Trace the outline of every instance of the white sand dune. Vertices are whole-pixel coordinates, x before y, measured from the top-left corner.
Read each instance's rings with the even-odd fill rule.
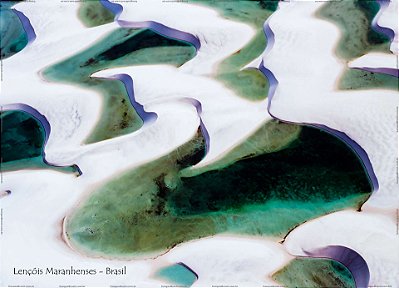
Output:
[[[209,76],[214,75],[217,64],[225,58],[246,45],[255,34],[255,30],[248,25],[224,19],[213,10],[202,6],[175,2],[161,2],[154,0],[149,1],[141,1],[133,5],[123,5],[123,10],[118,19],[124,21],[152,21],[159,22],[171,28],[180,30],[194,35],[200,40],[201,46],[198,55],[178,69],[157,65],[142,67],[132,67],[109,69],[94,74],[91,76],[110,78],[116,74],[127,74],[134,80],[134,91],[137,101],[143,104],[149,101],[162,101],[177,98],[194,98],[202,104],[203,111],[202,118],[210,137],[210,149],[206,157],[196,167],[201,167],[219,159],[240,142],[252,133],[263,123],[272,119],[266,112],[266,101],[253,102],[238,97],[230,90],[210,78],[193,76],[200,75]]]
[[[37,39],[19,53],[3,61],[4,80],[2,84],[1,105],[19,102],[32,106],[48,119],[52,129],[46,149],[47,160],[59,164],[77,163],[83,172],[81,177],[44,170],[28,170],[4,173],[0,191],[10,190],[12,194],[3,194],[0,203],[3,213],[3,234],[1,238],[1,282],[5,285],[34,285],[38,287],[52,286],[61,284],[102,286],[136,284],[140,287],[155,287],[165,283],[152,279],[152,271],[166,261],[161,257],[155,260],[137,261],[116,261],[89,258],[70,249],[61,239],[61,225],[63,217],[86,195],[96,186],[121,172],[164,155],[190,139],[198,129],[199,121],[196,109],[190,103],[179,100],[179,96],[199,98],[204,104],[203,118],[214,134],[223,134],[235,125],[240,133],[249,134],[262,120],[271,118],[266,114],[266,107],[239,99],[228,89],[208,78],[191,76],[183,73],[211,73],[218,61],[246,44],[252,36],[252,30],[245,25],[221,19],[213,10],[184,5],[185,18],[164,14],[147,20],[158,20],[165,24],[176,24],[174,28],[185,27],[186,20],[197,19],[190,29],[202,40],[202,49],[198,56],[180,69],[168,67],[137,67],[139,74],[132,75],[138,91],[136,95],[147,110],[157,113],[158,121],[131,134],[89,145],[82,145],[82,141],[87,137],[101,115],[101,97],[94,92],[69,85],[44,81],[39,74],[43,69],[90,46],[100,38],[118,27],[115,22],[90,29],[85,27],[76,19],[78,3],[68,2],[58,2],[42,0],[35,3],[20,3],[14,6],[28,17],[37,35]],[[128,275],[112,277],[106,275],[86,276],[41,276],[13,275],[13,268],[25,269],[53,267],[58,268],[68,268],[71,264],[76,268],[95,268],[103,271],[106,267],[117,268],[127,264]],[[160,80],[152,88],[144,84],[150,73],[167,72],[183,81],[181,87],[170,87]],[[216,99],[218,95],[211,94],[206,86],[215,88],[225,102],[206,100],[200,94]],[[185,256],[192,259],[197,252],[196,243],[186,250]],[[230,251],[219,252],[220,257],[231,264]],[[201,93],[193,93],[188,87],[195,84],[201,88]],[[140,10],[140,15],[150,17],[150,7]],[[203,264],[201,272],[206,273],[206,265],[220,259],[213,258]],[[229,118],[232,114],[242,115],[231,122]],[[237,132],[229,141],[239,141]],[[267,251],[272,250],[267,243],[262,245]],[[257,250],[257,245],[250,249],[254,255]],[[222,147],[218,151],[216,141],[213,149],[222,153]],[[240,255],[241,262],[248,257]],[[259,270],[244,272],[256,274]],[[220,123],[214,121],[218,114]],[[241,245],[247,245],[244,238]]]
[[[269,24],[275,35],[275,42],[272,48],[264,57],[264,64],[274,75],[279,83],[270,106],[270,113],[280,119],[297,123],[317,123],[345,133],[365,150],[369,157],[379,183],[380,188],[366,204],[366,206],[389,207],[393,208],[399,206],[398,184],[396,184],[396,157],[397,153],[396,116],[396,107],[399,103],[398,92],[380,89],[357,91],[341,91],[337,89],[337,84],[346,64],[335,57],[334,50],[340,36],[338,28],[331,23],[316,18],[314,14],[324,3],[305,2],[282,3],[278,11],[272,15]]]
[[[101,97],[95,92],[69,85],[48,82],[41,77],[40,73],[44,68],[71,56],[95,43],[102,36],[119,27],[114,23],[90,29],[84,27],[77,18],[77,11],[79,3],[45,1],[34,3],[27,2],[16,4],[14,8],[24,13],[29,19],[37,36],[35,40],[17,54],[3,61],[3,75],[1,105],[13,103],[22,103],[32,106],[47,118],[51,125],[51,134],[45,149],[48,160],[53,163],[64,164],[63,160],[58,157],[57,153],[61,151],[72,151],[80,148],[83,141],[88,135],[101,115]]]
[[[237,96],[230,90],[216,81],[210,78],[202,76],[196,76],[183,72],[179,69],[169,66],[161,65],[126,67],[109,69],[95,73],[91,77],[101,77],[110,78],[114,75],[119,74],[127,74],[134,80],[134,91],[136,100],[145,105],[155,102],[159,104],[186,98],[192,98],[198,100],[202,105],[202,110],[201,117],[209,134],[210,140],[210,148],[206,157],[196,166],[201,167],[220,158],[236,145],[248,137],[259,126],[266,121],[271,119],[266,110],[266,105],[264,101],[256,102],[252,102],[241,98]]]
[[[398,242],[395,226],[395,211],[399,206],[399,189],[396,179],[397,136],[396,131],[396,108],[399,102],[398,93],[393,91],[378,89],[359,91],[338,91],[337,82],[346,64],[335,57],[334,51],[341,33],[333,24],[316,18],[313,14],[324,4],[311,2],[305,3],[280,3],[280,8],[271,18],[269,24],[274,33],[275,43],[264,57],[265,66],[272,71],[279,83],[270,107],[270,112],[278,118],[297,123],[318,123],[345,133],[362,147],[368,154],[379,183],[379,188],[365,204],[362,212],[346,211],[339,212],[313,220],[296,228],[287,238],[285,245],[290,253],[297,255],[306,255],[302,250],[311,250],[329,245],[341,245],[346,246],[360,253],[367,262],[371,276],[370,285],[386,285],[399,286],[397,278],[398,252]],[[383,63],[392,63],[392,57],[372,58]]]
[[[194,135],[199,124],[199,120],[195,109],[188,104],[176,103],[152,107],[159,114],[159,121],[150,128],[128,136],[82,147],[81,142],[86,138],[100,116],[101,98],[96,93],[69,85],[45,82],[38,73],[45,67],[70,56],[92,45],[100,37],[119,27],[113,23],[90,29],[85,28],[76,18],[78,3],[45,1],[34,3],[20,3],[14,7],[23,12],[30,20],[37,36],[36,40],[16,55],[3,61],[3,81],[0,101],[2,105],[19,102],[31,105],[47,117],[52,129],[46,151],[49,161],[59,164],[77,162],[85,173],[80,178],[47,170],[31,171],[3,172],[1,191],[10,190],[11,194],[2,197],[1,202],[2,213],[1,258],[1,285],[34,285],[38,287],[53,287],[61,284],[80,285],[89,283],[93,286],[120,285],[130,283],[142,283],[148,287],[159,286],[159,281],[150,280],[150,264],[144,262],[112,261],[88,258],[73,251],[61,240],[61,223],[64,216],[93,185],[118,171],[141,161],[147,161],[165,154],[184,143]],[[116,268],[127,265],[128,275],[113,277],[107,275],[85,276],[41,276],[13,275],[13,268],[20,269],[47,268],[69,268],[70,264],[77,268],[95,268],[103,271],[107,267]],[[93,153],[86,152],[93,148]]]
[[[283,245],[274,242],[263,238],[250,238],[223,235],[207,238],[197,241],[192,241],[184,245],[177,247],[167,254],[165,258],[172,262],[182,261],[200,275],[198,280],[192,287],[209,287],[211,282],[214,286],[221,285],[237,285],[240,287],[251,287],[274,286],[280,285],[270,278],[271,275],[289,262],[293,257],[285,251]]]
[[[117,73],[127,73],[133,78],[136,98],[148,111],[157,112],[158,118],[156,122],[132,134],[94,144],[82,146],[82,142],[88,135],[101,115],[101,97],[94,92],[62,84],[45,82],[38,74],[43,68],[89,47],[99,38],[117,28],[116,22],[92,28],[85,28],[76,18],[78,3],[38,0],[34,3],[21,3],[14,6],[29,18],[37,34],[37,39],[22,51],[3,62],[2,105],[19,102],[30,105],[46,116],[53,128],[45,151],[49,161],[64,164],[77,163],[84,173],[80,178],[47,170],[34,171],[30,170],[4,173],[0,191],[11,190],[11,194],[3,196],[0,204],[3,211],[3,234],[1,238],[1,281],[7,285],[35,285],[41,287],[61,284],[102,286],[136,284],[140,287],[157,287],[164,282],[151,279],[152,272],[166,262],[184,262],[200,275],[200,280],[194,285],[225,284],[277,285],[267,277],[291,259],[280,244],[265,239],[218,237],[199,240],[180,245],[165,255],[154,260],[138,261],[120,261],[88,258],[73,251],[60,239],[62,218],[92,189],[122,171],[166,154],[192,137],[200,123],[194,106],[178,99],[192,97],[203,104],[202,118],[211,136],[211,149],[203,164],[216,159],[271,117],[266,114],[266,102],[253,103],[239,98],[231,91],[207,76],[212,75],[217,64],[225,57],[247,44],[254,32],[249,26],[223,19],[214,10],[183,3],[167,3],[147,1],[125,5],[120,19],[131,21],[157,21],[170,27],[192,33],[200,39],[202,47],[198,55],[179,69],[163,65],[117,68],[96,73],[95,77],[107,77]],[[379,180],[381,189],[373,197],[365,210],[371,214],[371,206],[395,206],[394,159],[389,151],[395,143],[393,117],[398,98],[391,91],[339,92],[334,88],[336,80],[344,66],[332,54],[339,33],[334,26],[310,16],[321,3],[282,3],[271,24],[276,36],[275,46],[265,58],[266,66],[274,72],[280,83],[276,93],[271,112],[290,121],[323,123],[348,134],[367,150]],[[70,264],[78,268],[115,268],[127,265],[128,275],[110,277],[106,275],[86,276],[14,276],[13,267],[24,269],[39,267],[67,268]],[[367,233],[362,231],[355,237],[346,232],[342,241],[357,251],[367,254],[373,280],[377,281],[384,268],[391,269],[392,265],[370,250],[375,247],[385,252],[393,246],[371,246],[363,251],[359,239]],[[364,226],[371,221],[375,221],[376,238],[388,244],[392,219],[376,211],[376,217],[353,223]],[[328,242],[308,241],[298,236],[295,247],[317,246]],[[349,220],[325,225],[332,230],[352,228]],[[295,240],[300,228],[293,231],[285,245],[292,254],[301,254],[287,244]],[[323,223],[324,217],[309,223]],[[332,245],[339,241],[331,235]]]
[[[382,33],[391,38],[391,42],[390,49],[392,54],[385,53],[371,52],[358,58],[348,63],[348,67],[362,69],[367,71],[383,73],[397,77],[398,77],[399,62],[398,57],[398,0],[386,1],[382,0],[377,2],[380,4],[380,9],[372,22],[373,29]]]
[[[198,75],[206,75],[213,74],[218,62],[235,52],[248,43],[255,34],[254,29],[245,24],[224,19],[212,9],[197,5],[179,2],[152,0],[139,1],[133,5],[123,5],[123,11],[118,20],[133,21],[152,21],[159,22],[171,28],[190,33],[198,38],[201,44],[201,48],[197,56],[189,62],[184,65],[183,71]]]
[[[39,171],[21,171],[4,173],[4,182],[2,186],[11,190],[11,195],[1,198],[1,207],[3,211],[3,235],[1,235],[1,285],[34,285],[38,287],[54,287],[60,285],[82,285],[108,287],[110,285],[141,284],[137,287],[154,287],[159,286],[159,282],[150,280],[152,267],[157,265],[157,261],[120,261],[90,258],[79,254],[69,248],[61,239],[61,224],[66,212],[82,197],[82,191],[91,188],[92,184],[83,177],[77,178],[71,175],[43,170]],[[92,269],[103,270],[104,274],[98,274],[94,276],[86,275],[79,276],[51,275],[32,276],[24,275],[13,275],[13,268],[20,269],[47,268],[68,269],[71,265],[76,269]],[[127,265],[127,275],[110,276],[105,274],[106,267],[114,269],[122,267]]]

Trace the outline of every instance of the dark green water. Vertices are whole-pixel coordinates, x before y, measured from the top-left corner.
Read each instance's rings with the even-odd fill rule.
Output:
[[[181,182],[176,189],[171,189],[167,201],[173,214],[179,215],[193,215],[210,212],[240,209],[247,205],[254,204],[260,204],[274,200],[295,201],[302,202],[322,200],[329,202],[335,199],[353,194],[361,194],[365,192],[370,192],[370,187],[359,162],[345,146],[327,134],[310,128],[303,128],[300,137],[288,147],[278,152],[259,155],[255,157],[241,160],[226,168],[207,172],[194,177],[180,178]],[[344,157],[348,157],[349,161],[344,161]],[[339,183],[335,179],[340,179]]]
[[[26,46],[28,42],[28,38],[21,22],[18,17],[10,8],[17,2],[5,1],[0,3],[0,55],[1,59],[5,59],[12,56],[20,51]]]
[[[63,172],[76,172],[76,167],[56,167],[48,165],[43,162],[43,156],[45,137],[45,131],[40,122],[27,112],[15,110],[1,112],[0,116],[2,128],[1,139],[1,156],[2,160],[1,167],[1,171],[11,171],[23,169],[54,169]]]
[[[94,27],[113,22],[115,15],[107,9],[97,0],[93,0],[89,1],[87,0],[79,4],[80,6],[78,12],[78,16],[84,25],[88,27]]]
[[[203,155],[203,141],[200,136],[168,155],[134,170],[125,173],[96,189],[67,219],[66,232],[73,246],[91,255],[102,255],[114,257],[156,256],[180,243],[199,238],[220,233],[226,233],[283,237],[294,227],[310,219],[346,208],[358,209],[369,197],[371,189],[368,179],[359,160],[350,149],[334,137],[315,129],[304,127],[298,138],[285,148],[276,152],[262,154],[250,153],[230,165],[223,161],[220,169],[210,171],[191,177],[182,177],[181,171],[199,161]]]
[[[277,1],[247,1],[243,0],[233,1],[216,1],[196,0],[189,3],[205,5],[218,11],[224,18],[245,23],[251,26],[256,30],[255,35],[247,45],[227,58],[218,65],[216,78],[233,90],[240,96],[252,100],[261,100],[267,98],[269,85],[267,78],[260,71],[253,69],[240,71],[244,66],[261,55],[266,47],[266,39],[263,29],[263,25],[266,20],[277,8]]]
[[[357,288],[353,277],[349,270],[345,266],[338,262],[333,260],[327,259],[296,258],[283,268],[274,274],[272,275],[273,279],[286,287],[291,288]]]
[[[86,140],[88,144],[130,133],[139,129],[143,123],[131,104],[124,86],[120,81],[106,79],[90,78],[90,75],[100,70],[108,68],[150,64],[168,64],[180,66],[195,56],[196,52],[195,47],[188,43],[168,38],[147,29],[132,29],[120,28],[107,35],[93,46],[69,58],[46,69],[43,74],[47,80],[62,82],[94,90],[101,94],[104,100],[102,115],[93,132]]]
[[[190,287],[197,279],[195,274],[184,266],[180,264],[175,264],[168,266],[158,270],[155,275],[155,277],[165,280],[172,284],[181,286],[186,287]]]
[[[38,121],[28,113],[20,111],[6,111],[1,113],[1,121],[2,125],[1,142],[2,159],[3,163],[29,158],[34,158],[42,155],[43,146],[45,139],[45,131],[39,121]]]

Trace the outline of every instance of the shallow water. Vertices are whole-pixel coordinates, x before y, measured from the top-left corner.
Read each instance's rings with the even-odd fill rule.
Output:
[[[356,288],[356,285],[353,276],[347,268],[339,262],[333,260],[327,259],[297,258],[293,260],[280,270],[273,274],[272,278],[279,283],[289,288],[300,287],[329,287],[352,288]]]
[[[323,19],[330,21],[338,26],[343,34],[340,39],[336,49],[336,53],[339,58],[346,60],[352,60],[362,56],[372,51],[384,52],[390,54],[390,42],[387,36],[377,32],[371,28],[371,24],[372,20],[379,10],[379,4],[375,1],[365,1],[349,0],[347,1],[334,1],[326,3],[318,12],[317,16]],[[396,77],[380,73],[375,73],[356,69],[346,68],[339,81],[338,88],[343,90],[370,89],[380,88],[398,90],[398,81]]]
[[[88,27],[94,27],[113,22],[115,15],[103,6],[98,0],[94,0],[88,1],[87,0],[79,4],[80,6],[78,12],[78,16],[84,25]]]
[[[186,287],[190,287],[197,279],[195,274],[183,265],[179,263],[177,263],[160,269],[156,272],[155,277],[160,278],[169,282],[169,283],[177,285]]]
[[[371,72],[358,69],[347,69],[341,77],[339,83],[339,89],[344,90],[351,90],[362,89],[360,90],[369,89],[374,89],[378,88],[399,91],[399,79],[391,75],[384,74]]]
[[[267,78],[259,71],[255,69],[240,71],[242,67],[259,57],[266,47],[266,38],[263,31],[263,25],[267,18],[274,12],[277,7],[277,1],[211,1],[197,0],[190,2],[208,6],[218,11],[224,17],[231,20],[243,22],[250,25],[256,30],[256,34],[250,42],[244,47],[220,63],[217,69],[216,78],[233,90],[240,96],[252,100],[261,100],[267,98],[269,85]]]
[[[390,53],[389,47],[390,43],[388,37],[371,29],[371,21],[377,13],[379,9],[379,5],[374,1],[367,1],[347,0],[345,1],[332,1],[327,3],[318,11],[317,16],[336,24],[343,34],[338,44],[336,51],[338,57],[347,60],[351,60],[359,57],[371,51],[377,51]]]
[[[371,188],[368,178],[359,160],[347,146],[328,134],[312,128],[304,127],[299,138],[280,151],[252,156],[240,156],[244,159],[227,166],[223,163],[223,168],[206,172],[192,177],[180,177],[179,171],[196,163],[204,155],[203,142],[198,138],[165,157],[126,173],[107,183],[92,193],[67,219],[66,231],[68,238],[74,247],[89,254],[116,257],[156,256],[180,243],[214,234],[227,233],[283,237],[294,227],[308,220],[345,208],[358,209],[369,197]]]
[[[69,58],[46,69],[43,74],[50,81],[64,82],[95,90],[103,96],[104,102],[102,116],[91,135],[86,139],[86,143],[92,143],[127,134],[136,131],[143,125],[143,121],[136,112],[131,104],[124,86],[120,81],[107,79],[90,78],[90,75],[100,70],[117,67],[151,64],[168,64],[179,66],[192,58],[196,53],[195,47],[189,43],[182,41],[168,38],[148,29],[132,29],[120,28],[107,35],[93,46]]]

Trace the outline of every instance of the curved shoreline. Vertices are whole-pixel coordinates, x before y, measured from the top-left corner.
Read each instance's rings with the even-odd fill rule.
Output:
[[[42,114],[38,111],[32,107],[28,105],[20,103],[17,103],[13,104],[7,104],[3,106],[2,107],[2,111],[7,111],[16,110],[25,112],[31,115],[37,120],[40,122],[44,129],[45,133],[45,140],[43,144],[43,146],[47,144],[51,130],[51,128],[50,124],[43,114]]]
[[[149,112],[145,111],[144,106],[136,101],[134,94],[134,85],[132,77],[130,75],[122,73],[123,74],[116,74],[109,77],[97,77],[95,78],[115,79],[121,81],[124,85],[130,101],[133,107],[144,123],[144,125],[148,125],[156,121],[158,117],[157,113],[153,112]],[[201,116],[202,112],[202,106],[201,102],[193,98],[186,97],[179,99],[189,103],[194,106],[197,112],[198,116],[200,120],[200,128],[205,140],[206,152],[208,152],[210,148],[210,138],[209,133],[204,124]]]
[[[205,152],[206,154],[209,150],[210,152],[210,138],[209,133],[204,124],[201,116],[202,112],[202,106],[201,102],[193,98],[190,98],[186,97],[188,98],[183,98],[183,100],[187,101],[193,105],[196,109],[198,116],[200,120],[200,128],[204,138],[205,142],[205,146],[206,148]]]
[[[193,273],[197,280],[199,279],[199,275],[192,269],[187,265],[182,262],[178,262],[177,264],[182,266],[188,270],[192,273]]]
[[[378,190],[379,186],[378,180],[373,169],[371,162],[368,155],[364,149],[355,141],[343,132],[333,129],[325,125],[317,123],[306,123],[304,122],[298,123],[281,119],[272,114],[270,110],[275,91],[279,82],[271,71],[264,66],[263,59],[260,64],[258,69],[267,77],[270,86],[267,104],[267,111],[273,118],[286,123],[292,124],[296,124],[308,126],[315,127],[336,137],[341,140],[354,151],[361,161],[369,178],[374,192]],[[271,50],[274,44],[274,34],[272,30],[269,25],[269,20],[273,15],[264,23],[264,29],[265,35],[267,39],[267,46],[265,50],[264,57]]]
[[[399,78],[399,69],[387,68],[381,68],[363,67],[354,67],[351,69],[355,69],[362,70],[375,73],[379,73],[389,75],[394,77]]]
[[[390,4],[390,0],[376,0],[376,2],[380,7],[379,11],[377,13],[373,19],[371,23],[371,28],[376,32],[384,35],[388,37],[391,45],[394,40],[395,36],[395,32],[392,28],[388,27],[385,27],[378,24],[379,19],[383,13],[387,8]],[[383,67],[369,67],[365,66],[363,67],[353,67],[352,69],[364,70],[369,72],[385,74],[393,76],[397,78],[399,78],[399,71],[398,69]]]
[[[28,45],[33,42],[36,38],[36,34],[32,25],[31,24],[29,19],[21,12],[15,9],[11,9],[17,16],[21,22],[22,25],[24,30],[25,30],[28,40],[27,46]]]
[[[115,15],[114,21],[121,27],[126,28],[145,28],[150,29],[161,35],[190,43],[194,46],[197,53],[201,46],[200,40],[192,34],[168,27],[160,23],[152,21],[145,21],[139,22],[119,20],[119,17],[123,11],[123,6],[116,3],[112,3],[107,0],[100,0],[101,4]],[[141,104],[135,100],[133,83],[133,79],[127,74],[116,74],[109,78],[120,80],[124,85],[127,91],[130,100],[133,107],[142,119],[145,124],[149,124],[157,120],[157,114],[153,112],[146,112]],[[190,103],[196,108],[200,122],[200,127],[205,139],[206,147],[206,151],[209,151],[210,147],[210,137],[201,117],[202,109],[202,105],[198,100],[191,98],[183,98]]]
[[[114,21],[116,21],[119,17],[121,14],[123,10],[123,6],[119,4],[111,2],[107,0],[100,0],[101,5],[115,15],[114,17]]]
[[[199,39],[192,34],[175,29],[166,26],[157,22],[151,21],[144,21],[140,22],[131,21],[119,20],[119,16],[120,16],[123,10],[123,6],[119,4],[109,2],[108,0],[100,0],[100,3],[107,9],[112,12],[115,16],[115,20],[120,27],[127,28],[147,28],[152,30],[164,36],[177,39],[183,41],[191,43],[195,47],[198,52],[201,46]]]
[[[389,0],[377,0],[375,1],[379,4],[380,8],[379,10],[373,19],[371,25],[372,29],[377,32],[385,35],[389,38],[391,43],[394,40],[395,36],[395,32],[389,27],[384,27],[379,25],[378,22],[379,19],[381,15],[388,6],[389,6],[390,2]]]
[[[147,28],[152,30],[164,36],[191,43],[195,47],[198,52],[201,46],[199,39],[193,35],[176,29],[170,28],[164,25],[157,22],[151,21],[138,22],[134,22],[122,20],[117,20],[118,25],[123,28]]]
[[[128,95],[130,101],[133,107],[143,121],[145,125],[149,125],[157,120],[158,116],[155,112],[149,112],[145,111],[144,106],[136,101],[134,94],[134,88],[133,79],[127,74],[117,74],[108,78],[111,79],[115,79],[121,81],[124,85]],[[206,146],[206,151],[209,151],[210,145],[210,137],[201,117],[202,109],[202,104],[197,100],[193,98],[182,98],[191,104],[196,108],[198,116],[200,120],[200,128],[205,140]]]
[[[271,71],[265,68],[262,60],[258,68],[269,81],[268,107],[267,108],[268,112],[272,117],[286,123],[303,125],[318,128],[338,138],[354,151],[361,161],[370,180],[373,191],[378,190],[379,185],[370,160],[366,152],[358,143],[342,132],[321,124],[315,123],[297,123],[283,120],[277,117],[270,112],[271,104],[278,82]],[[123,7],[119,4],[111,3],[107,0],[100,1],[106,9],[107,8],[116,15],[115,20],[121,27],[148,28],[152,29],[169,37],[174,37],[192,43],[198,50],[200,46],[199,40],[191,34],[179,31],[165,26],[156,22],[149,21],[143,22],[134,22],[118,20],[119,16],[123,12]],[[272,48],[274,44],[274,34],[268,23],[273,15],[271,15],[265,23],[264,26],[264,31],[267,41],[266,47],[263,55],[267,54]],[[196,99],[190,99],[194,100],[193,104],[197,109],[201,123],[201,129],[203,130],[206,140],[208,150],[209,148],[209,134],[208,134],[200,116],[200,112],[197,105],[200,104]],[[198,41],[197,46],[196,43],[190,41]]]
[[[136,101],[134,92],[134,88],[133,79],[127,74],[117,74],[109,78],[114,79],[121,81],[124,85],[129,98],[131,104],[139,116],[143,121],[145,124],[149,124],[155,121],[158,117],[158,115],[154,112],[146,112],[143,105]]]
[[[338,246],[329,246],[321,249],[308,252],[303,250],[306,254],[312,257],[320,257],[329,258],[340,262],[349,269],[355,280],[357,287],[367,287],[370,279],[370,271],[366,262],[358,253],[346,247]],[[301,122],[296,124],[313,126],[333,135],[341,140],[355,152],[361,161],[373,187],[373,192],[376,192],[379,188],[379,183],[367,152],[355,141],[346,134],[345,133],[318,123],[307,123]],[[268,68],[264,67],[263,60],[259,68],[266,76],[269,80],[271,88],[269,92],[268,101],[268,111],[271,116],[284,122],[293,123],[291,122],[280,119],[271,113],[272,102],[277,86],[279,83],[275,76]],[[266,21],[264,27],[265,34],[268,39],[268,46],[265,52],[265,56],[271,49],[274,42],[274,34],[269,25],[269,21]],[[384,68],[383,72],[396,72],[394,71],[386,71]],[[380,70],[382,68],[376,68]]]
[[[37,120],[41,124],[44,129],[45,133],[45,138],[43,143],[42,152],[42,158],[44,163],[48,165],[53,167],[62,168],[71,167],[75,173],[76,172],[80,177],[83,174],[80,168],[75,164],[73,164],[69,166],[63,166],[52,163],[51,163],[46,160],[45,147],[48,141],[50,133],[51,133],[51,126],[46,117],[37,110],[30,106],[25,104],[20,103],[16,103],[14,104],[7,104],[3,106],[2,107],[2,111],[21,111],[25,112],[29,114]]]
[[[394,34],[393,33],[393,38],[390,45],[390,50],[393,54],[398,55],[399,51],[398,44],[398,12],[397,14],[398,8],[398,2],[396,1],[382,0],[376,0],[378,1],[380,5],[384,6],[382,13],[381,13],[376,21],[377,21],[378,26],[392,30]]]
[[[367,288],[369,284],[370,276],[370,272],[367,263],[361,255],[355,251],[347,247],[343,246],[334,245],[321,248],[310,251],[304,251],[304,253],[313,258],[325,258],[334,260],[342,264],[349,270],[353,277],[357,288]]]

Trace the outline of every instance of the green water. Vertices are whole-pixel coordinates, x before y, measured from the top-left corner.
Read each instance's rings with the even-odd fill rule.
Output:
[[[375,31],[371,27],[372,20],[379,10],[379,4],[375,1],[346,0],[348,1],[332,1],[327,3],[317,12],[317,16],[336,24],[343,34],[336,49],[336,53],[339,58],[346,60],[352,60],[373,51],[380,52],[391,53],[389,49],[390,43],[388,37]],[[388,75],[347,68],[340,79],[338,88],[343,90],[360,89],[358,90],[381,88],[385,89],[398,90],[398,81],[396,77]]]
[[[10,9],[15,3],[8,1],[4,1],[6,2],[1,2],[0,11],[0,55],[1,59],[5,59],[17,53],[23,49],[28,43],[28,39],[25,31],[21,22],[16,14]]]
[[[180,264],[174,264],[160,269],[156,272],[155,277],[160,278],[169,282],[169,283],[185,287],[190,287],[197,279],[195,274],[191,271],[182,265]]]
[[[33,158],[42,155],[43,145],[45,138],[45,131],[39,121],[38,121],[28,113],[20,111],[5,111],[0,114],[2,126],[1,143],[2,159],[3,163],[29,158]]]
[[[145,254],[163,249],[174,244],[176,238],[180,242],[197,237],[211,234],[215,232],[208,221],[199,217],[190,217],[194,219],[171,217],[163,217],[162,196],[164,183],[161,182],[167,173],[173,182],[179,170],[195,164],[205,155],[204,140],[202,134],[198,133],[193,139],[170,154],[134,170],[123,174],[107,183],[90,195],[66,221],[66,235],[73,243],[78,245],[89,253],[96,252],[102,254],[124,256],[124,254],[133,254],[138,255]],[[204,232],[198,236],[198,229]],[[135,233],[140,230],[144,233]]]
[[[2,128],[1,137],[1,156],[2,160],[1,167],[1,171],[11,171],[23,169],[54,169],[63,172],[72,172],[76,173],[76,167],[56,167],[47,165],[43,161],[43,155],[45,136],[45,132],[41,123],[28,113],[21,111],[11,110],[9,111],[1,112],[0,116]]]
[[[90,75],[100,70],[116,67],[155,64],[168,64],[180,66],[195,56],[196,52],[195,47],[188,43],[168,38],[148,29],[132,29],[120,28],[107,35],[94,45],[83,51],[59,63],[55,64],[43,71],[44,77],[50,81],[62,82],[94,90],[101,94],[104,100],[102,115],[94,130],[85,142],[92,143],[127,134],[139,129],[144,124],[131,104],[124,86],[120,81],[107,79],[90,78]]]
[[[334,1],[328,2],[317,12],[317,16],[321,18],[332,22],[337,25],[343,34],[338,44],[336,51],[338,57],[347,60],[352,60],[362,56],[371,51],[378,51],[390,53],[389,48],[390,47],[389,38],[372,30],[371,26],[371,22],[378,11],[379,5],[374,1],[345,0],[347,1]]]
[[[275,152],[284,149],[291,143],[298,138],[301,130],[301,126],[297,125],[284,124],[274,120],[265,123],[256,131],[241,143],[240,143],[230,151],[221,159],[202,168],[188,168],[179,172],[182,177],[191,177],[210,170],[215,170],[224,168],[243,158],[248,158],[267,153]]]
[[[347,208],[357,209],[369,198],[371,186],[360,162],[350,149],[334,137],[315,129],[304,127],[298,138],[287,145],[280,144],[284,149],[269,153],[257,154],[260,150],[256,148],[240,160],[232,163],[233,156],[227,155],[228,161],[221,160],[220,169],[213,170],[191,177],[182,177],[181,171],[199,161],[204,154],[203,143],[200,136],[168,155],[117,177],[97,189],[67,218],[66,227],[67,237],[76,248],[92,255],[120,257],[156,256],[180,243],[214,234],[227,233],[283,237],[294,227],[310,219]]]
[[[115,15],[107,9],[97,0],[93,0],[89,1],[87,0],[79,4],[80,6],[78,12],[78,16],[84,25],[88,27],[94,27],[113,22]]]
[[[355,280],[349,270],[339,262],[333,260],[327,259],[297,258],[288,263],[284,268],[272,275],[273,279],[285,287],[292,288],[356,288]]]
[[[346,69],[339,82],[339,89],[343,90],[370,89],[374,89],[378,88],[399,91],[399,82],[398,78],[390,75],[379,73],[370,72],[362,70],[356,69]]]
[[[252,157],[246,158],[222,169],[209,171],[193,177],[183,177],[175,189],[171,189],[168,199],[169,208],[175,215],[193,215],[217,211],[225,211],[233,209],[240,209],[247,205],[262,204],[271,201],[293,201],[310,202],[319,200],[334,201],[341,196],[345,197],[350,195],[359,194],[370,191],[370,187],[361,165],[358,160],[346,146],[326,133],[309,128],[303,128],[298,139],[293,142],[285,149],[272,153],[266,153]],[[342,159],[347,156],[347,161],[336,162],[336,159]],[[336,183],[336,179],[340,179],[340,183]]]
[[[259,71],[255,69],[251,69],[240,71],[244,66],[261,55],[266,47],[266,39],[263,29],[263,25],[266,20],[277,8],[277,1],[246,1],[242,0],[234,1],[214,1],[194,0],[189,3],[205,5],[217,11],[225,18],[235,21],[243,22],[251,26],[255,29],[256,33],[249,43],[244,47],[230,56],[219,64],[217,71],[216,78],[233,90],[240,96],[252,100],[261,100],[267,98],[269,85],[267,78]]]

